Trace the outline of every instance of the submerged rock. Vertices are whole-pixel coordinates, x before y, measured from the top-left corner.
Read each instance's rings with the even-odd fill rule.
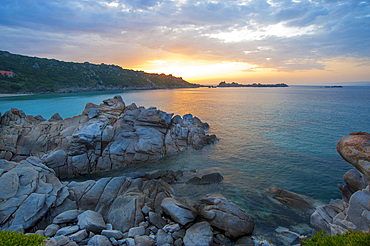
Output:
[[[275,187],[270,187],[269,190],[270,194],[268,194],[274,201],[279,203],[280,205],[285,206],[291,209],[297,213],[301,215],[308,215],[313,213],[318,206],[323,204],[321,202],[307,196],[302,195],[300,194],[285,190],[281,188]]]

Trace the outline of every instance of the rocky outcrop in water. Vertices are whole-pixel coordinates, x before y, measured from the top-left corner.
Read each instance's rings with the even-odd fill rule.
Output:
[[[50,246],[75,245],[193,245],[221,245],[223,240],[231,243],[231,239],[251,234],[254,227],[254,220],[237,206],[220,195],[211,195],[201,199],[201,205],[195,207],[175,198],[170,185],[165,180],[171,183],[176,182],[183,172],[161,171],[151,174],[137,173],[131,177],[102,178],[96,181],[90,180],[81,182],[71,181],[60,182],[54,171],[46,166],[37,157],[30,157],[18,163],[5,160],[0,160],[0,183],[3,189],[0,199],[0,225],[1,231],[11,229],[20,231],[33,232],[50,237],[45,244]],[[226,240],[226,236],[232,238]]]
[[[209,126],[198,118],[188,114],[182,117],[164,112],[152,107],[146,109],[133,104],[126,106],[120,96],[116,96],[112,99],[105,100],[99,105],[88,103],[81,115],[63,120],[59,115],[55,115],[47,121],[40,116],[35,117],[27,115],[21,110],[13,109],[4,113],[0,119],[0,158],[15,161],[21,161],[30,156],[35,156],[41,159],[44,164],[54,170],[58,177],[70,177],[76,175],[107,170],[124,167],[129,164],[158,158],[176,153],[190,147],[199,148],[216,140],[215,135],[208,135],[204,132]]]
[[[360,230],[366,232],[370,232],[370,193],[368,183],[370,179],[370,134],[362,132],[355,132],[342,138],[337,145],[337,150],[344,159],[354,166],[357,170],[353,169],[347,172],[344,176],[345,185],[340,185],[339,187],[342,193],[343,199],[333,200],[328,204],[318,207],[311,217],[311,221],[314,231],[324,230],[326,233],[331,234],[343,233],[349,230]]]

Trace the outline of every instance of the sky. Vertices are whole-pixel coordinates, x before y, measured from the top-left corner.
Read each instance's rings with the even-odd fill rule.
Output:
[[[279,83],[312,85],[351,82],[370,81],[370,1],[310,0],[209,0],[204,1],[182,0],[7,0],[1,0],[0,9],[0,50],[18,54],[56,59],[66,61],[114,64],[126,68],[148,72],[171,74],[193,83],[206,84],[217,84],[221,81],[245,84],[256,83]]]

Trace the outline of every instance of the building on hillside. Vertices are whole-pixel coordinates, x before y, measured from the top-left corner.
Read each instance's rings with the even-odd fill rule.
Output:
[[[14,77],[15,74],[13,73],[15,72],[7,71],[0,70],[0,76]]]

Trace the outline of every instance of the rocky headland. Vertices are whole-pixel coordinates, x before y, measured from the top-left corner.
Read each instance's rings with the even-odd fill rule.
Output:
[[[198,118],[188,114],[182,117],[164,112],[152,107],[146,109],[133,104],[126,106],[120,95],[106,101],[99,105],[88,103],[81,115],[63,120],[57,113],[47,120],[40,116],[31,116],[18,109],[13,109],[4,113],[0,119],[0,158],[18,162],[32,156],[40,158],[43,164],[55,171],[58,177],[68,177],[125,167],[130,164],[151,160],[174,154],[190,147],[195,148],[200,148],[205,145],[216,141],[216,135],[206,135],[205,130],[210,127]]]
[[[254,220],[236,205],[220,194],[207,194],[195,204],[191,205],[175,197],[171,185],[183,175],[182,171],[161,171],[149,174],[139,172],[125,176],[79,182],[73,181],[61,181],[59,177],[72,177],[93,172],[104,171],[127,166],[177,153],[188,148],[200,148],[217,140],[214,135],[206,135],[205,130],[210,126],[189,114],[182,117],[169,114],[152,107],[147,109],[132,104],[127,107],[120,96],[105,100],[101,105],[87,104],[81,115],[63,120],[57,113],[48,120],[23,114],[22,110],[12,109],[0,117],[0,131],[0,186],[3,190],[0,194],[0,230],[14,230],[35,233],[49,237],[45,245],[205,245],[229,243],[252,233],[254,228]],[[215,173],[189,180],[194,186],[222,182],[222,175]]]

